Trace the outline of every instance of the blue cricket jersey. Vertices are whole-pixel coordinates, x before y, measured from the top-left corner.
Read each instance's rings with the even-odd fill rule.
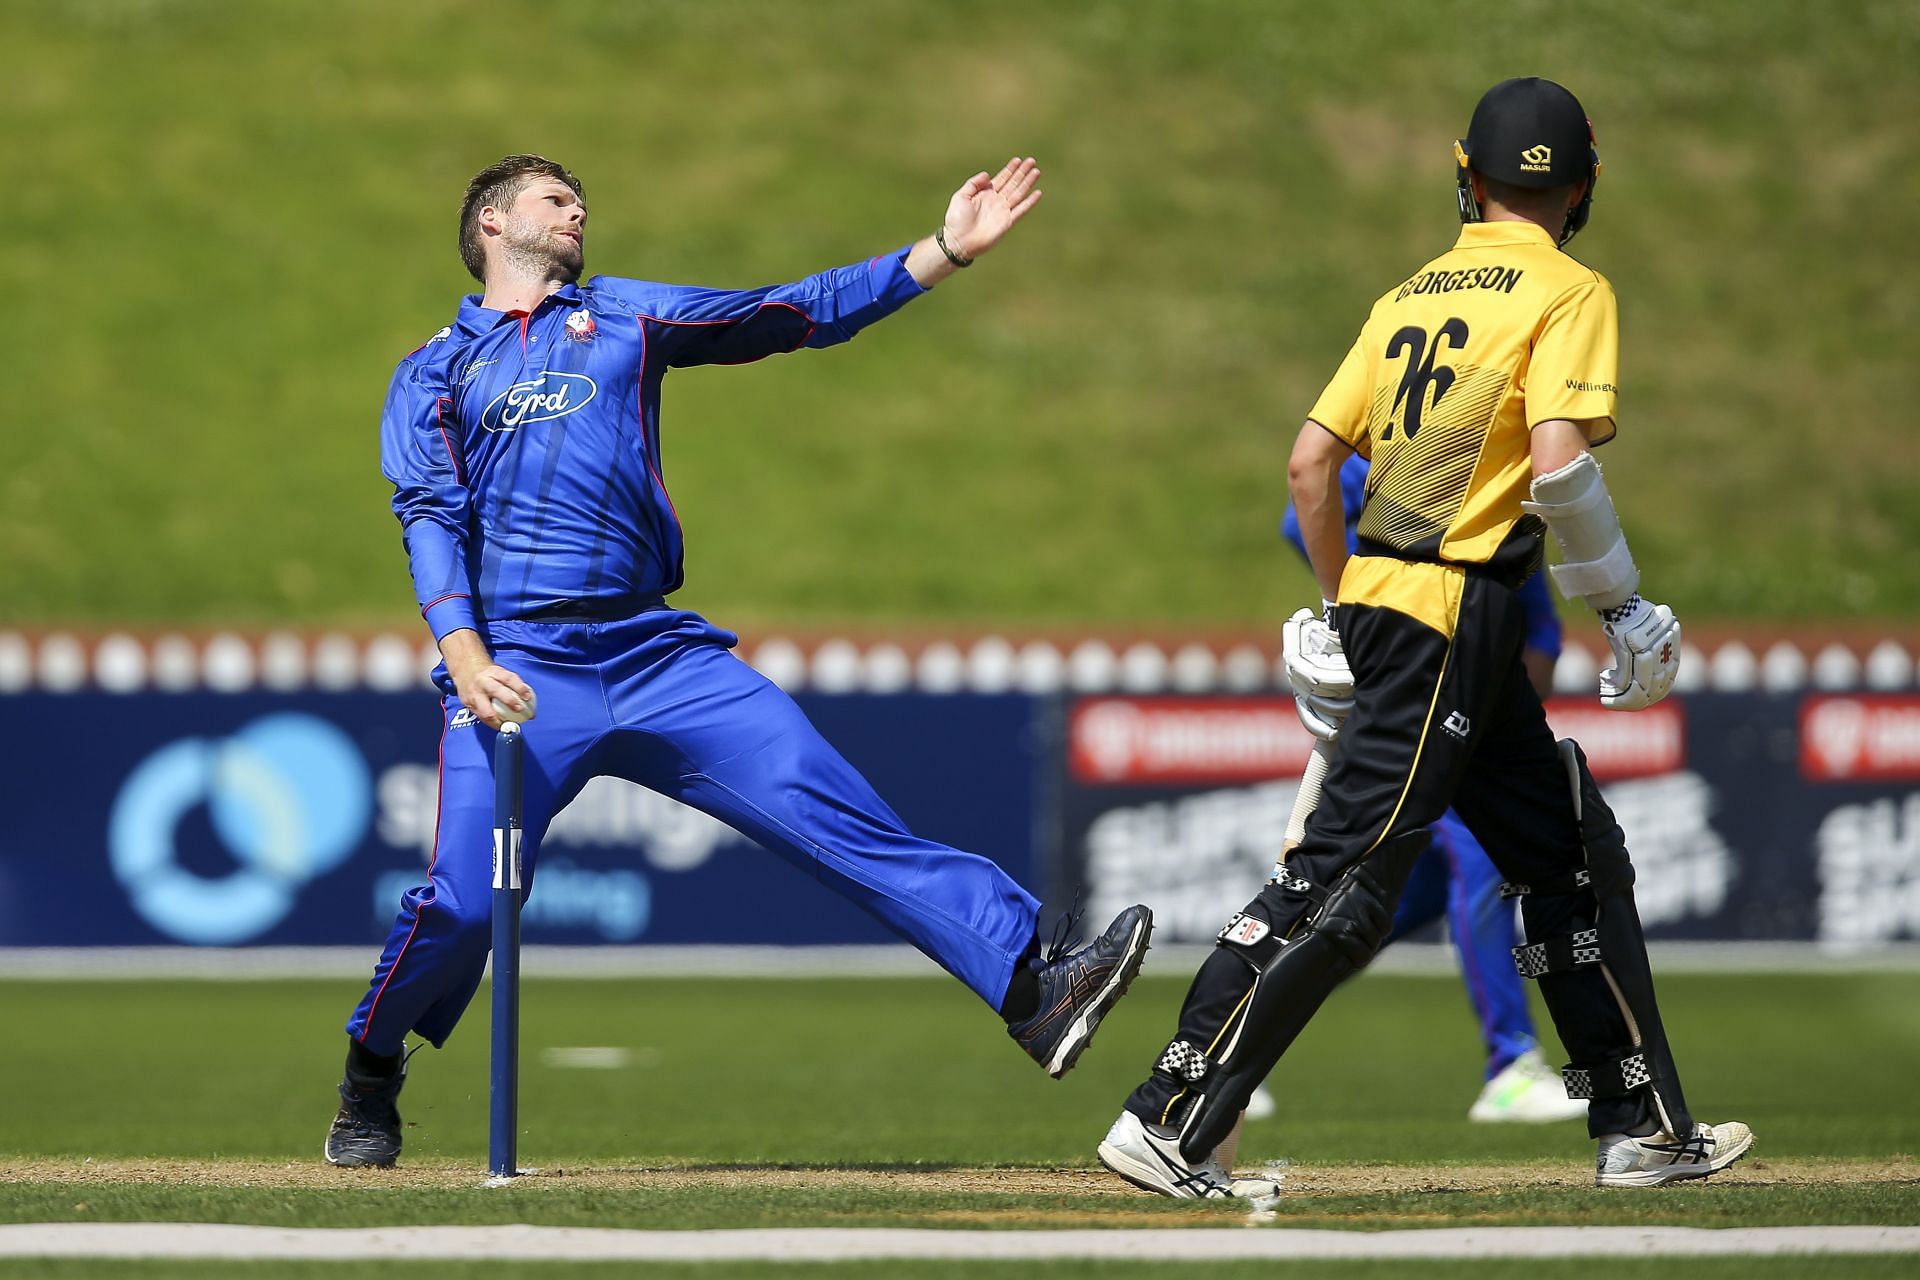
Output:
[[[770,288],[734,291],[688,287],[601,276],[560,289],[528,313],[483,309],[478,294],[464,297],[454,321],[399,364],[385,406],[381,436],[382,470],[391,482],[421,611],[436,638],[483,620],[524,617],[571,601],[644,601],[671,593],[683,583],[682,531],[664,484],[660,445],[660,402],[663,377],[671,367],[752,361],[801,348],[836,345],[925,292],[905,268],[905,250]]]
[[[1547,574],[1542,571],[1529,576],[1518,591],[1525,618],[1527,646],[1557,658],[1562,650],[1562,630],[1547,585]],[[1346,536],[1349,553],[1357,551],[1357,527],[1361,508],[1366,496],[1366,485],[1371,463],[1356,453],[1343,463],[1339,475],[1344,511]],[[1281,534],[1305,556],[1306,551],[1296,511],[1290,502],[1283,515]]]

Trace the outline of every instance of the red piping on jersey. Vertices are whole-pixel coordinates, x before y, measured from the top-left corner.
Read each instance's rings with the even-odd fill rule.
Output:
[[[435,606],[448,600],[460,598],[470,598],[469,593],[463,592],[453,592],[444,594],[420,607],[423,616]]]
[[[458,481],[464,486],[464,475],[450,438],[444,425],[445,411],[454,402],[448,397],[436,397],[436,428],[441,436]]]
[[[744,323],[769,307],[783,307],[795,313],[807,324],[807,331],[793,347],[787,349],[788,353],[805,346],[818,328],[817,322],[807,313],[795,305],[784,301],[770,301],[759,304],[752,315],[735,320],[690,321],[669,319],[644,313],[637,313],[636,319],[681,327],[709,327]],[[713,362],[718,365],[737,365],[754,362],[765,357],[755,356],[740,360]]]
[[[669,507],[677,529],[681,530],[684,543],[684,527],[677,514],[677,509],[654,462],[651,452],[645,449],[646,439],[646,422],[644,408],[644,389],[647,378],[648,337],[644,321],[655,317],[636,315],[641,341],[641,369],[636,388],[636,412],[642,435],[643,449],[648,471]],[[721,322],[696,322],[701,323],[725,323]],[[661,323],[676,323],[668,320]]]
[[[430,896],[418,904],[414,923],[368,1008],[368,1012],[358,1041],[363,1044],[373,1025],[379,1003],[417,933],[425,909],[436,901],[436,896]],[[445,742],[450,725],[450,718],[443,702],[443,728],[438,751],[436,813],[434,828],[434,852],[427,869],[430,888],[433,867],[437,860],[440,847],[439,840],[443,806]]]
[[[649,460],[648,469],[663,497],[667,502],[677,528],[684,530],[683,524],[679,520],[676,507],[657,468]]]

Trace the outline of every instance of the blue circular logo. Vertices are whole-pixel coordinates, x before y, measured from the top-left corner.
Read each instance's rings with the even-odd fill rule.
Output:
[[[227,739],[184,738],[157,749],[132,771],[113,804],[108,831],[109,862],[139,914],[157,929],[178,940],[199,945],[233,945],[253,938],[285,918],[305,882],[341,864],[355,849],[370,819],[372,790],[363,756],[349,737],[327,721],[301,713],[279,713],[253,721]],[[180,866],[174,841],[181,818],[200,804],[207,806],[213,829],[239,866],[222,878],[205,877]]]

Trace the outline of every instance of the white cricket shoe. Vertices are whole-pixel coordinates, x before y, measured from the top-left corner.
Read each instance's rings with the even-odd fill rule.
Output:
[[[1736,1121],[1717,1125],[1696,1124],[1693,1135],[1681,1142],[1662,1132],[1641,1139],[1623,1134],[1608,1134],[1599,1139],[1596,1167],[1596,1186],[1656,1186],[1679,1180],[1705,1177],[1729,1166],[1752,1150],[1755,1139],[1749,1127]]]
[[[1237,1197],[1246,1199],[1269,1198],[1279,1195],[1279,1184],[1267,1178],[1237,1178],[1214,1158],[1193,1166],[1180,1153],[1177,1129],[1146,1125],[1130,1112],[1122,1112],[1098,1148],[1098,1157],[1105,1166],[1126,1181],[1146,1191],[1175,1198],[1216,1199]]]
[[[1489,1123],[1546,1123],[1585,1118],[1588,1112],[1587,1101],[1567,1097],[1562,1076],[1545,1063],[1537,1049],[1530,1049],[1515,1059],[1488,1081],[1468,1112],[1470,1122]]]

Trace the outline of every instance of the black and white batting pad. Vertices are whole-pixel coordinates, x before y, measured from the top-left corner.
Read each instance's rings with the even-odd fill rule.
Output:
[[[1619,1096],[1651,1083],[1652,1075],[1644,1054],[1637,1052],[1617,1060],[1566,1066],[1561,1070],[1569,1098],[1602,1098]]]
[[[1522,977],[1536,979],[1547,973],[1568,970],[1579,966],[1599,963],[1603,958],[1596,929],[1583,929],[1568,935],[1512,949],[1517,970]]]
[[[1156,1069],[1164,1073],[1182,1078],[1190,1082],[1198,1082],[1206,1076],[1212,1065],[1204,1053],[1185,1041],[1176,1040],[1170,1043],[1156,1065]]]

